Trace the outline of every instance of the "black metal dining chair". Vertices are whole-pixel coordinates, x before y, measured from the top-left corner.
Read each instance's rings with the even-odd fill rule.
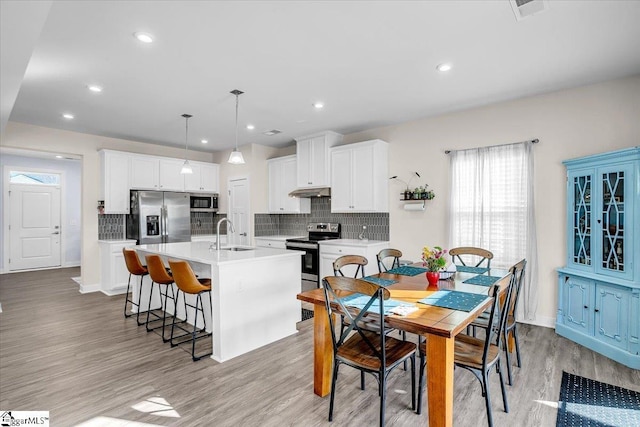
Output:
[[[454,365],[472,372],[481,383],[482,396],[484,397],[489,427],[493,427],[493,421],[489,389],[489,374],[494,367],[498,373],[500,380],[504,409],[508,414],[508,405],[500,357],[503,334],[499,332],[503,330],[506,321],[505,308],[513,288],[514,280],[513,274],[509,274],[494,284],[489,291],[489,295],[492,299],[488,324],[493,326],[488,328],[484,339],[477,338],[466,334],[459,334],[455,336],[454,351]],[[425,380],[424,370],[427,362],[426,357],[426,341],[419,344],[420,358],[420,370],[418,396],[417,413],[421,414],[422,404],[422,396]],[[506,298],[500,298],[500,288],[506,286]]]
[[[331,333],[334,363],[332,376],[329,415],[328,420],[332,421],[338,374],[341,365],[346,365],[359,370],[363,374],[372,374],[378,382],[378,393],[380,397],[380,412],[379,425],[384,426],[385,418],[386,383],[389,373],[405,361],[411,360],[412,409],[415,409],[415,361],[416,347],[415,343],[400,340],[390,337],[386,333],[384,307],[384,302],[389,299],[389,291],[379,285],[354,278],[330,276],[323,279],[323,286],[325,297],[325,304]],[[348,327],[338,335],[336,332],[334,315],[343,316],[348,319]],[[349,305],[349,301],[342,298],[351,293],[359,294],[363,300],[359,308]]]
[[[380,251],[376,256],[379,273],[386,272],[391,269],[400,267],[400,258],[402,257],[402,253],[400,250],[389,248]],[[389,267],[384,263],[388,258],[392,258],[391,266]]]
[[[452,258],[452,261],[457,265],[465,266],[490,268],[491,261],[494,256],[492,252],[483,248],[471,247],[457,247],[449,250],[449,254]]]

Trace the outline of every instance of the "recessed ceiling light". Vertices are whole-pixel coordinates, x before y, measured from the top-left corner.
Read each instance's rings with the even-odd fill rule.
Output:
[[[322,109],[324,106],[325,105],[321,102],[316,102],[312,104],[314,108],[318,109]]]
[[[88,89],[93,92],[98,93],[102,92],[103,88],[97,85],[88,85]]]
[[[64,118],[69,120],[74,119],[75,116],[72,114],[66,113],[62,115],[63,117]]]
[[[56,155],[55,158],[60,159],[62,159],[64,157],[60,155]]]
[[[134,32],[134,37],[141,42],[146,43],[151,43],[153,42],[153,38],[152,35],[149,34],[144,32],[136,32],[135,34]]]
[[[448,63],[442,63],[438,65],[437,65],[436,69],[441,72],[446,72],[451,70],[452,69],[452,65]]]
[[[255,128],[255,126],[251,124],[247,124],[246,127],[246,129],[250,130],[254,130]]]
[[[208,140],[206,139],[201,139],[201,143],[206,144],[208,143]]]

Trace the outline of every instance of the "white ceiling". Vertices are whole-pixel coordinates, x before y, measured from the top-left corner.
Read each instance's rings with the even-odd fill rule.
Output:
[[[189,125],[189,148],[212,151],[233,147],[235,137],[233,88],[246,92],[240,98],[240,121],[239,144],[289,145],[295,137],[328,129],[345,134],[487,104],[640,73],[640,1],[552,1],[546,11],[517,22],[509,1],[243,1],[54,1],[33,51],[9,118],[13,121],[165,145],[184,146],[184,112],[194,115]],[[137,31],[152,33],[155,43],[144,46],[131,35]],[[435,66],[449,61],[454,67],[447,75],[437,72]],[[99,95],[86,90],[89,83],[104,86]],[[6,20],[30,22],[28,18],[17,13]],[[264,136],[262,131],[281,129],[280,136]],[[316,111],[311,104],[318,100],[325,103],[325,109]],[[72,122],[60,117],[65,111],[76,115]],[[1,74],[12,64],[3,57]],[[252,132],[243,128],[247,122],[257,126]],[[207,137],[207,146],[198,142]]]

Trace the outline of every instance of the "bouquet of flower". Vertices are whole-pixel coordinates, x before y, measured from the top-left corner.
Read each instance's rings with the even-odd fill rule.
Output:
[[[437,272],[447,265],[446,259],[443,257],[448,251],[438,246],[431,248],[425,246],[423,249],[422,256],[423,266],[427,267],[428,270],[432,272]]]

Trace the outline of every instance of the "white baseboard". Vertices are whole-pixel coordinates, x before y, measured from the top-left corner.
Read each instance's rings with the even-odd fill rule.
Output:
[[[81,283],[79,288],[79,292],[83,294],[87,293],[98,292],[102,289],[99,283],[97,284],[85,285]]]
[[[102,293],[108,296],[113,296],[125,294],[127,289],[126,286],[122,288],[117,288],[109,290],[101,290]]]
[[[81,265],[80,261],[75,261],[71,262],[65,262],[62,267],[64,268],[75,267],[80,267]]]
[[[546,327],[548,328],[555,329],[555,324],[556,320],[555,317],[537,316],[534,320],[530,320],[518,319],[518,322],[523,323],[530,324],[536,326]]]

